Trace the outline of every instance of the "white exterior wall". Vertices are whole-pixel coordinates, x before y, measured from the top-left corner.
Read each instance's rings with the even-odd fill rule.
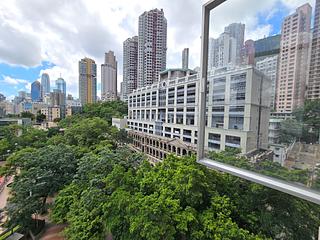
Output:
[[[224,150],[226,146],[241,148],[243,154],[259,148],[267,148],[268,140],[269,104],[269,95],[265,93],[271,85],[270,81],[261,72],[257,71],[252,67],[244,67],[226,72],[218,73],[209,77],[208,101],[207,105],[208,111],[208,123],[206,129],[205,144],[205,148],[211,150]],[[197,144],[198,117],[199,113],[198,104],[199,78],[195,75],[169,80],[165,80],[153,85],[135,90],[128,98],[128,126],[133,130],[170,138],[178,138],[182,140],[186,143]],[[160,92],[165,90],[165,101],[161,104],[159,97]],[[220,141],[213,139],[209,139],[209,133],[213,137],[212,133],[220,136]],[[231,97],[239,97],[242,93],[245,94],[245,99],[235,99],[231,100]],[[220,103],[216,97],[224,95],[224,101]],[[234,76],[240,76],[238,75],[246,76],[239,80],[234,80]],[[225,82],[219,83],[214,83],[216,79],[225,79]],[[187,122],[192,114],[194,118],[194,123]],[[229,140],[234,137],[240,137],[240,142],[231,140]],[[173,112],[173,122],[169,121],[169,114]],[[156,132],[156,126],[162,126],[162,131]],[[165,114],[163,119],[158,115],[162,110]],[[178,121],[180,117],[179,112],[184,119],[180,124]],[[152,112],[155,112],[155,118],[151,119]],[[215,92],[220,88],[222,89],[220,93]],[[221,120],[221,124],[214,125]],[[148,112],[150,118],[146,118]],[[241,122],[241,117],[243,120],[243,125]],[[246,84],[244,88],[241,85]],[[234,90],[230,89],[232,85]],[[172,98],[168,97],[172,94]],[[238,124],[238,116],[240,120]]]

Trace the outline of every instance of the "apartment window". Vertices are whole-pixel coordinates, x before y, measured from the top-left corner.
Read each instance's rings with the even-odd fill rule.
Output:
[[[152,121],[156,120],[156,110],[152,110],[151,115],[151,119]]]
[[[184,129],[183,131],[183,135],[186,136],[191,136],[192,135],[192,131],[190,130],[188,130]]]
[[[243,106],[230,106],[229,108],[229,112],[244,112],[244,108],[246,107]]]
[[[150,120],[150,110],[146,110],[146,120]]]
[[[194,125],[194,123],[195,119],[194,114],[187,113],[186,116],[186,124],[189,125]]]
[[[224,113],[224,106],[215,106],[213,107],[212,108],[212,112],[214,112],[217,113],[215,112]]]
[[[174,109],[168,109],[168,111],[167,118],[169,119],[167,119],[168,123],[174,123]]]
[[[211,148],[218,150],[220,149],[220,147],[221,135],[219,134],[209,133],[208,138],[208,147]]]
[[[224,126],[224,116],[220,116],[212,115],[212,122],[211,126],[214,128],[223,128]]]
[[[183,124],[183,113],[181,113],[177,112],[176,115],[176,124]]]
[[[173,133],[176,134],[180,134],[180,131],[182,131],[178,128],[174,128],[174,129]]]
[[[229,116],[229,129],[234,129],[241,130],[243,129],[244,117],[242,116]]]
[[[241,139],[240,137],[236,136],[231,136],[227,135],[226,138],[226,146],[231,147],[239,148],[240,147]]]

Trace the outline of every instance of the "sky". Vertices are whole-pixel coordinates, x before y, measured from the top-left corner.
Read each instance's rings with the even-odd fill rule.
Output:
[[[189,47],[189,67],[194,68],[200,65],[201,6],[207,0],[49,0],[11,0],[9,1],[0,1],[0,92],[12,100],[20,90],[29,92],[32,81],[39,80],[42,73],[48,73],[53,87],[54,81],[61,75],[67,82],[67,93],[71,93],[74,97],[78,97],[78,61],[85,57],[93,58],[97,64],[98,95],[100,95],[101,76],[100,72],[104,57],[104,53],[110,50],[114,51],[118,62],[118,92],[122,78],[123,41],[138,34],[138,18],[143,12],[156,8],[163,9],[168,22],[167,59],[167,68],[181,67],[181,52],[184,48]],[[283,18],[294,11],[297,7],[309,2],[313,8],[316,0],[228,0],[211,13],[210,36],[215,37],[222,33],[225,26],[234,22],[246,23],[245,39],[251,39],[255,40],[268,36],[280,33]]]

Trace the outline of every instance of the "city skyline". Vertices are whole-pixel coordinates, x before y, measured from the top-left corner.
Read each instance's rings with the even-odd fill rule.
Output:
[[[120,82],[122,82],[122,44],[124,40],[138,33],[138,18],[143,12],[155,8],[163,8],[168,22],[168,38],[167,67],[176,67],[181,66],[181,50],[185,47],[190,48],[190,69],[199,66],[200,38],[199,40],[200,30],[201,8],[193,9],[184,16],[181,20],[177,18],[167,1],[161,2],[151,1],[143,5],[133,1],[130,6],[136,6],[136,11],[131,11],[129,15],[117,12],[116,22],[120,27],[119,35],[114,33],[115,29],[110,30],[107,23],[97,8],[102,6],[95,6],[95,10],[98,14],[100,22],[94,21],[96,26],[93,25],[91,31],[96,34],[101,34],[110,31],[111,37],[115,41],[110,42],[109,40],[101,43],[104,38],[92,39],[87,40],[83,35],[79,40],[73,39],[68,39],[74,41],[74,46],[70,47],[67,42],[63,42],[61,51],[54,52],[55,44],[60,43],[57,39],[57,35],[66,40],[63,35],[69,32],[72,27],[76,29],[82,26],[72,21],[66,15],[58,16],[64,21],[69,23],[68,27],[64,28],[60,28],[61,32],[59,32],[51,39],[45,39],[47,43],[44,49],[34,49],[40,51],[40,58],[35,50],[31,56],[24,56],[28,49],[21,50],[21,59],[9,58],[0,46],[0,86],[1,92],[5,94],[11,100],[17,91],[22,90],[29,91],[31,83],[36,80],[40,80],[41,74],[45,72],[49,73],[51,79],[57,79],[62,72],[67,84],[67,93],[71,93],[78,98],[78,91],[77,60],[86,56],[93,58],[99,66],[103,60],[103,53],[109,49],[114,50],[118,61],[118,92],[120,89]],[[243,23],[250,26],[246,30],[245,39],[253,38],[255,40],[264,36],[272,35],[280,32],[281,21],[283,17],[294,11],[294,9],[303,3],[307,2],[314,6],[314,1],[298,1],[287,3],[284,1],[268,1],[268,3],[262,4],[256,4],[254,11],[256,14]],[[21,9],[23,4],[0,6],[0,12],[7,10],[11,15],[0,16],[6,24],[0,28],[4,33],[15,27],[9,24],[10,20],[19,22],[19,19],[15,19],[14,9]],[[33,30],[38,26],[37,20],[41,19],[32,18],[24,24],[28,26],[32,34],[23,36],[28,40],[35,38],[37,44],[39,40]],[[226,25],[231,22],[240,22],[243,17],[251,15],[252,9],[242,11],[238,16],[233,16],[226,20]],[[282,4],[278,11],[267,19],[257,14],[263,12],[270,14],[267,10],[272,8],[276,4]],[[190,1],[187,3],[178,1],[174,7],[184,4],[188,7],[196,7],[200,4],[196,1]],[[189,35],[187,39],[180,36],[184,28],[189,30]],[[98,88],[97,92],[100,93],[100,71],[98,68]],[[91,20],[91,14],[86,12],[85,17]],[[75,51],[76,47],[80,50],[75,54],[69,52]],[[20,46],[19,39],[16,39],[18,50]],[[112,9],[106,9],[111,12],[109,17],[115,17],[112,14]],[[223,10],[228,11],[228,2]],[[22,12],[27,18],[30,13]],[[223,29],[216,29],[217,33],[223,31]],[[50,26],[50,22],[46,21],[44,24]],[[84,2],[79,8],[86,7]],[[125,7],[123,11],[128,11],[128,7]],[[71,49],[66,49],[65,43]],[[251,2],[247,0],[249,7]],[[191,25],[190,20],[194,20]],[[221,28],[225,26],[221,23]],[[21,37],[18,33],[16,37]],[[22,31],[20,28],[15,30]],[[270,25],[274,26],[273,30]],[[116,3],[120,5],[124,3]]]

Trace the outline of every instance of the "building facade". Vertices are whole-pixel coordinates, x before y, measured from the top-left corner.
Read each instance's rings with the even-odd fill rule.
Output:
[[[311,51],[310,68],[309,75],[307,93],[307,98],[311,100],[320,99],[320,1],[316,0],[315,10],[314,23]]]
[[[271,87],[270,91],[271,101],[270,106],[272,110],[275,110],[276,108],[276,85],[278,70],[278,66],[279,54],[278,56],[277,54],[270,57],[264,58],[264,59],[257,62],[256,65],[257,69],[264,73],[266,76],[270,78],[271,82]]]
[[[237,23],[233,23],[224,28],[226,29],[223,31],[228,34],[230,34],[228,35],[236,40],[236,63],[237,65],[241,64],[241,51],[243,47],[244,43],[245,25],[246,24]]]
[[[65,99],[66,97],[66,81],[62,78],[61,77],[59,78],[55,81],[56,87],[55,89],[59,90],[63,95],[64,93]]]
[[[311,35],[310,30],[312,9],[309,4],[305,4],[297,9],[296,12],[286,17],[282,24],[280,53],[279,60],[279,70],[277,83],[276,106],[277,112],[291,112],[298,107],[303,106],[305,98],[306,81],[308,76],[309,48],[310,47]]]
[[[148,154],[156,158],[163,158],[168,152],[172,152],[184,155],[196,150],[198,125],[199,107],[198,103],[199,91],[199,76],[191,72],[175,69],[160,73],[160,82],[150,86],[138,89],[129,95],[128,126],[133,130],[129,133],[133,137],[135,146]],[[267,91],[270,86],[270,80],[252,66],[217,72],[208,78],[207,117],[207,124],[205,138],[205,149],[209,151],[218,150],[224,150],[228,147],[240,148],[243,154],[262,148],[267,149],[268,145],[269,99]],[[153,145],[146,151],[146,147],[151,140]],[[174,139],[179,147],[170,144]]]
[[[61,92],[62,91],[58,89],[54,89],[52,93],[51,91],[50,94],[49,105],[53,107],[54,106],[62,106],[66,105],[66,103],[65,94]]]
[[[42,97],[45,96],[45,95],[50,93],[50,78],[48,74],[47,73],[43,73],[41,77],[41,81],[42,93]]]
[[[208,66],[209,70],[230,66],[235,66],[237,63],[237,43],[236,39],[230,36],[231,35],[227,33],[223,33],[218,37],[220,38],[215,39],[211,38],[209,42],[209,61]]]
[[[138,39],[138,82],[137,84],[138,88],[147,86],[152,84],[158,80],[158,74],[162,71],[166,69],[167,36],[167,21],[164,15],[163,10],[154,9],[149,11],[145,12],[139,17]]]
[[[79,63],[79,98],[82,105],[90,103],[95,103],[97,98],[97,69],[95,61],[89,58],[85,58],[80,60]]]
[[[244,45],[242,49],[241,55],[242,59],[242,65],[255,65],[255,52],[254,41],[252,40],[247,40]]]
[[[62,114],[61,109],[60,107],[46,107],[41,109],[41,113],[46,116],[46,120],[49,122],[54,122],[54,121],[62,118]]]
[[[273,35],[275,36],[266,37],[262,39],[256,40],[254,43],[255,52],[255,56],[256,62],[260,61],[267,57],[270,57],[275,55],[279,55],[280,51],[280,49],[281,35]]]
[[[137,88],[138,70],[138,36],[133,36],[135,37],[129,38],[123,42],[123,82],[121,91],[122,93],[122,100],[126,100],[128,94],[132,93],[133,90]]]
[[[40,102],[42,100],[41,95],[41,85],[39,81],[36,81],[31,84],[31,98],[33,102]]]
[[[189,69],[189,48],[184,48],[184,50],[182,52],[182,69]]]
[[[105,60],[104,64],[101,65],[101,97],[102,101],[109,101],[116,100],[117,98],[117,63],[116,58],[113,51],[109,51],[108,53],[105,53]]]

